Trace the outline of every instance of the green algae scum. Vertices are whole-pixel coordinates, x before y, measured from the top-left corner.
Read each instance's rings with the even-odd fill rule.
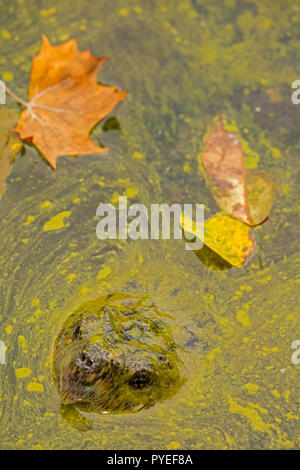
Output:
[[[293,0],[101,0],[96,2],[84,0],[0,0],[0,79],[26,100],[33,54],[38,53],[44,33],[54,45],[77,37],[79,50],[91,49],[93,55],[109,57],[98,76],[101,83],[128,89],[128,97],[92,131],[92,140],[112,150],[110,154],[59,158],[55,172],[32,145],[24,143],[16,157],[0,201],[0,339],[5,345],[5,361],[0,360],[0,449],[294,449],[300,447],[299,394],[299,360],[292,346],[300,337],[299,302],[299,183],[299,105],[291,104],[292,82],[300,77],[300,5]],[[222,112],[241,140],[247,169],[263,171],[275,181],[276,195],[269,221],[255,229],[256,255],[242,268],[234,268],[207,247],[196,252],[184,250],[184,240],[99,240],[96,235],[96,209],[100,203],[117,203],[119,195],[126,195],[131,203],[204,203],[206,219],[218,211],[199,162],[205,135],[215,116]],[[7,106],[17,112],[21,109],[7,96]]]

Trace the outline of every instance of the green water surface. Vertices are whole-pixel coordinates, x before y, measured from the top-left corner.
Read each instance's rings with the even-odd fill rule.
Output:
[[[54,45],[76,37],[80,50],[90,49],[95,56],[106,56],[111,59],[101,69],[99,81],[129,90],[128,96],[107,119],[93,130],[93,139],[111,149],[111,154],[59,158],[56,172],[42,159],[34,147],[26,144],[16,159],[0,204],[0,339],[6,343],[6,365],[0,365],[0,449],[292,449],[300,446],[299,403],[299,365],[292,363],[292,343],[300,337],[299,302],[299,157],[299,107],[291,103],[291,83],[300,77],[300,3],[294,0],[39,0],[0,0],[0,79],[26,100],[32,57],[40,48],[42,34],[46,34]],[[65,419],[60,411],[60,398],[52,379],[52,354],[54,341],[65,319],[84,302],[114,291],[148,294],[167,317],[177,342],[183,342],[186,333],[196,337],[193,346],[182,352],[186,381],[175,396],[147,410],[130,414],[84,414],[90,425],[81,427]],[[197,254],[185,250],[183,240],[100,241],[96,236],[96,209],[99,203],[116,202],[119,195],[127,195],[130,203],[205,203],[205,217],[213,215],[217,209],[198,163],[204,136],[214,117],[222,111],[237,127],[244,146],[247,167],[266,171],[276,181],[276,198],[269,221],[255,230],[258,251],[250,263],[242,269],[231,268],[206,249]],[[7,105],[17,110],[18,106],[8,98]]]

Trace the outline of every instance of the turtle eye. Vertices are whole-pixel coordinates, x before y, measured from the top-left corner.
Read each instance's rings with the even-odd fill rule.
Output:
[[[140,389],[152,384],[152,379],[150,373],[145,370],[140,370],[142,371],[138,371],[133,374],[129,381],[129,385],[135,388]]]

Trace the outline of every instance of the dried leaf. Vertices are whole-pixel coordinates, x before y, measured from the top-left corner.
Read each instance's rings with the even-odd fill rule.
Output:
[[[118,103],[125,98],[127,91],[119,92],[115,86],[104,86],[97,83],[97,75],[100,68],[106,59],[93,57],[89,51],[79,52],[77,48],[77,43],[75,39],[70,40],[53,48],[47,38],[43,35],[43,43],[40,51],[33,61],[29,91],[29,102],[20,117],[16,130],[22,138],[32,142],[39,148],[51,165],[55,168],[57,157],[61,155],[71,155],[108,152],[107,150],[96,145],[91,139],[89,134],[94,125],[110,113]]]
[[[13,127],[17,117],[15,112],[8,108],[4,106],[0,108],[0,198],[5,188],[5,182],[6,178],[10,172],[12,164],[16,155],[21,147],[21,143],[16,134],[12,133],[8,131]]]
[[[252,258],[255,252],[256,244],[254,234],[251,228],[238,220],[223,214],[219,213],[205,221],[204,226],[204,244],[233,266],[240,268]],[[195,222],[185,215],[183,215],[181,219],[181,225],[184,232],[194,234],[201,239],[201,234],[196,229]]]
[[[228,214],[237,219],[249,225],[253,226],[261,224],[268,218],[274,197],[273,184],[269,178],[262,174],[257,175],[253,172],[246,172],[244,165],[243,153],[241,145],[236,135],[227,131],[224,127],[222,118],[218,118],[214,130],[210,133],[206,140],[206,151],[201,155],[207,178],[218,206]]]

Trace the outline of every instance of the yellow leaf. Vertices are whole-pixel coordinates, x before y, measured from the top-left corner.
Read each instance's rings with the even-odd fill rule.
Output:
[[[229,216],[218,213],[213,217],[204,222],[204,244],[232,265],[240,268],[254,255],[256,245],[253,231],[245,224]],[[197,230],[195,222],[183,214],[181,220],[181,226],[185,233],[193,233],[201,239],[200,230]]]

